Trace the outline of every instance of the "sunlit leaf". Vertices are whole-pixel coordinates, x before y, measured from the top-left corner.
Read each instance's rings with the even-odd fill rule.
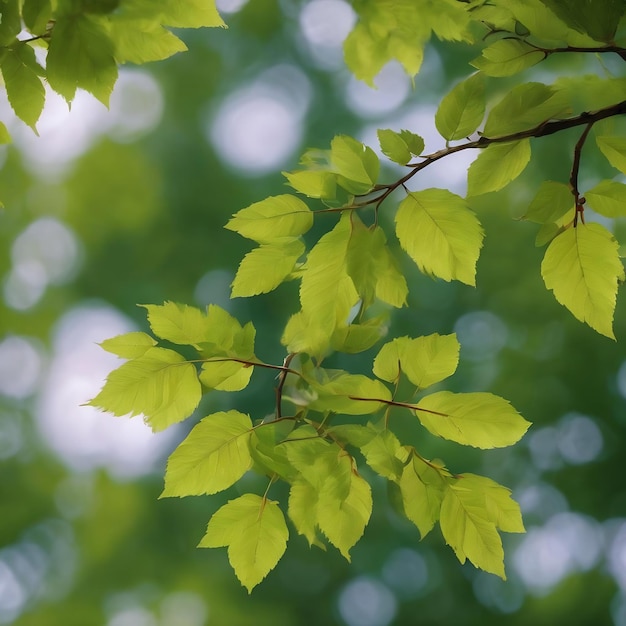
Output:
[[[520,72],[542,61],[546,57],[543,52],[518,39],[502,39],[483,49],[481,56],[472,61],[471,65],[482,71],[488,76],[499,77],[509,76]]]
[[[223,491],[236,482],[251,467],[251,459],[248,444],[252,430],[252,424],[249,416],[234,410],[219,412],[203,418],[169,457],[165,477],[165,486],[161,497],[185,496],[211,494]]]
[[[570,187],[562,183],[551,181],[544,181],[541,185],[529,206],[524,216],[524,219],[541,224],[555,222],[574,207],[574,197]]]
[[[556,299],[567,308],[578,319],[607,337],[614,338],[612,326],[619,277],[623,275],[624,269],[618,253],[618,243],[610,232],[602,225],[596,223],[580,224],[575,228],[569,228],[557,236],[551,243],[546,251],[541,268],[541,272],[547,288],[553,291]]]
[[[428,395],[417,402],[416,414],[423,426],[435,435],[462,444],[485,449],[509,446],[517,442],[524,434],[530,425],[511,405],[507,400],[489,393],[480,392],[470,393],[453,393],[446,390]]]
[[[276,565],[284,553],[289,533],[283,514],[277,502],[265,499],[253,494],[245,494],[222,506],[210,519],[205,535],[198,545],[202,547],[228,547],[228,557],[237,577],[249,593],[259,584]]]
[[[588,204],[597,212],[607,217],[613,218],[620,217],[626,217],[626,185],[617,181],[603,180],[591,189],[585,192],[585,196]]]
[[[472,134],[482,122],[485,111],[485,82],[484,75],[479,72],[474,74],[454,87],[443,99],[435,115],[435,122],[438,132],[447,140],[457,140]]]
[[[224,391],[238,391],[244,389],[249,383],[254,367],[246,363],[235,361],[223,360],[225,361],[216,360],[214,361],[208,361],[203,363],[199,377],[201,382],[209,388]]]
[[[384,430],[374,434],[365,444],[360,447],[368,465],[377,473],[382,476],[391,480],[397,480],[402,473],[404,464],[408,457],[408,452],[403,448],[395,435],[389,430]]]
[[[356,194],[367,193],[377,181],[379,170],[379,161],[372,149],[364,145],[351,137],[344,135],[340,135],[333,138],[331,145],[331,162],[336,171],[341,177],[337,182],[350,192]]]
[[[611,165],[612,165],[623,173],[626,173],[626,137],[600,136],[596,140],[598,146]]]
[[[476,160],[471,164],[468,173],[468,196],[474,196],[500,190],[521,174],[530,160],[531,153],[530,142],[527,138],[515,142],[490,145],[480,153]]]
[[[157,343],[150,335],[142,332],[129,332],[103,341],[99,344],[103,349],[125,359],[133,359],[142,356]]]
[[[159,431],[190,416],[198,405],[201,397],[201,389],[195,367],[176,352],[164,348],[152,347],[140,357],[129,361],[110,373],[102,390],[88,404],[120,416],[128,414],[135,415],[143,413],[146,421],[154,431]]]
[[[423,191],[409,193],[399,206],[395,219],[397,236],[403,248],[415,262],[422,272],[447,280],[457,280],[470,285],[475,285],[476,264],[482,245],[483,231],[479,221],[462,198],[444,189],[428,189]]]

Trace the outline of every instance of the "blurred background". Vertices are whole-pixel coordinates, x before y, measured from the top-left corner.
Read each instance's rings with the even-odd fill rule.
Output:
[[[123,68],[108,111],[89,95],[80,92],[69,113],[62,99],[49,92],[38,136],[14,118],[6,101],[0,102],[0,117],[7,122],[15,144],[0,147],[0,379],[0,623],[21,626],[272,626],[333,624],[351,626],[491,624],[626,624],[626,349],[626,299],[622,293],[616,312],[616,344],[580,324],[548,294],[539,275],[543,249],[534,247],[537,226],[519,220],[542,179],[567,182],[576,132],[533,142],[534,160],[515,185],[471,202],[488,232],[475,288],[427,280],[402,256],[410,287],[410,307],[392,313],[390,336],[457,332],[462,346],[460,367],[448,386],[455,391],[491,391],[507,398],[534,426],[513,449],[478,452],[451,443],[427,444],[455,472],[474,471],[511,487],[523,510],[528,534],[504,536],[508,582],[459,564],[437,529],[420,543],[417,529],[394,513],[382,483],[374,485],[375,506],[371,521],[349,564],[331,547],[326,554],[292,533],[285,558],[250,597],[236,580],[224,550],[196,550],[211,513],[239,493],[237,487],[215,497],[159,501],[166,458],[200,416],[234,406],[256,418],[272,408],[272,379],[261,374],[246,391],[233,395],[213,392],[189,422],[155,436],[139,419],[116,418],[80,405],[97,393],[108,372],[120,363],[96,345],[105,338],[147,326],[139,303],[161,303],[167,299],[202,306],[214,302],[257,326],[257,356],[268,362],[283,362],[279,338],[285,321],[298,307],[294,283],[252,300],[229,300],[229,284],[249,243],[222,227],[234,211],[286,189],[279,171],[294,168],[305,147],[327,147],[334,134],[349,133],[376,148],[376,128],[407,128],[424,136],[429,151],[441,148],[432,119],[441,96],[464,74],[477,51],[433,42],[413,87],[398,65],[387,65],[373,90],[353,78],[343,65],[341,44],[356,18],[344,0],[217,0],[229,28],[180,33],[191,51],[149,66]],[[464,195],[466,168],[474,156],[463,152],[428,169],[412,189],[441,186]],[[613,174],[589,141],[583,154],[583,187]],[[595,59],[561,59],[534,74],[549,83],[555,71],[599,73]],[[375,351],[339,363],[354,370],[367,368]],[[625,241],[626,223],[604,221]],[[382,223],[392,225],[391,203]]]

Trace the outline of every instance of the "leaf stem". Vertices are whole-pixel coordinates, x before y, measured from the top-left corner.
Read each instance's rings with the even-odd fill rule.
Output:
[[[578,179],[580,164],[582,149],[594,122],[589,122],[580,137],[575,147],[571,173],[570,178],[570,185],[575,201],[575,213],[573,225],[576,228],[579,218],[584,225],[584,210],[585,198],[580,196],[578,185]]]

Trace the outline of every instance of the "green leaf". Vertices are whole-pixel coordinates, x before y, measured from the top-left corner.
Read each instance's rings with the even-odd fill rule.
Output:
[[[400,478],[397,482],[400,489],[403,511],[407,518],[418,527],[422,540],[431,531],[439,517],[446,484],[441,474],[433,467],[429,465],[420,458],[414,455],[412,459],[404,465]]]
[[[454,393],[447,391],[440,391],[422,398],[417,405],[416,414],[422,425],[434,435],[462,444],[484,449],[509,446],[517,442],[524,434],[530,425],[510,404],[507,400],[489,393]]]
[[[350,311],[359,298],[353,283],[347,273],[346,264],[346,257],[351,231],[350,217],[345,213],[336,226],[329,232],[322,236],[315,246],[310,250],[305,263],[300,288],[300,303],[310,325],[308,330],[313,336],[316,332],[326,338],[327,346],[336,325],[346,325]]]
[[[373,150],[349,136],[341,135],[333,138],[331,142],[331,162],[335,170],[341,177],[337,182],[350,193],[357,194],[367,193],[377,181],[379,170],[379,160]]]
[[[591,189],[585,192],[586,201],[595,211],[609,218],[626,217],[626,185],[615,181],[603,180]]]
[[[263,423],[255,428],[250,439],[250,452],[256,468],[270,476],[276,475],[288,482],[292,482],[297,477],[298,473],[289,460],[287,454],[287,446],[283,444],[293,429],[295,422],[282,420]]]
[[[305,251],[305,245],[301,240],[295,239],[273,244],[264,244],[245,255],[239,266],[238,270],[232,285],[231,297],[247,297],[269,292],[273,290],[289,277],[299,259]]]
[[[353,446],[360,449],[372,440],[378,433],[375,429],[368,426],[363,426],[359,424],[340,424],[327,428],[325,432],[335,441],[345,445]]]
[[[243,389],[248,385],[254,369],[254,367],[246,363],[242,363],[237,361],[223,361],[222,360],[204,362],[199,377],[201,382],[209,388],[224,391],[239,391]]]
[[[435,276],[447,281],[458,280],[469,285],[475,285],[476,264],[482,247],[483,231],[477,218],[462,198],[446,190],[440,189],[428,189],[423,191],[409,193],[406,199],[401,202],[395,218],[396,226],[396,233],[402,247],[424,273]]]
[[[511,498],[511,490],[486,477],[468,473],[457,476],[458,482],[454,482],[454,488],[458,491],[467,491],[482,495],[488,519],[495,524],[496,528],[504,532],[521,533],[525,532],[519,504]]]
[[[624,173],[626,173],[626,137],[598,136],[596,139],[598,147],[612,166]]]
[[[237,232],[242,236],[262,244],[281,243],[285,237],[297,237],[308,231],[313,224],[313,214],[305,203],[294,195],[284,194],[265,199],[239,211],[230,219],[225,228]]]
[[[424,150],[425,145],[422,137],[408,130],[401,130],[399,134],[402,139],[405,143],[410,151],[412,155],[417,156],[421,155]]]
[[[299,480],[294,480],[290,488],[288,506],[288,514],[298,533],[306,538],[310,546],[317,545],[323,548],[317,533],[317,519],[320,491],[309,482],[301,479]]]
[[[154,334],[162,339],[178,344],[187,345],[197,345],[208,340],[210,333],[210,325],[207,316],[198,308],[176,303],[168,300],[162,305],[140,305],[148,311],[147,315],[150,326]]]
[[[446,543],[451,546],[460,562],[464,563],[467,558],[477,567],[505,579],[502,542],[495,525],[489,518],[480,494],[462,489],[463,480],[459,480],[448,484],[443,500],[440,512],[440,526]]]
[[[81,88],[91,93],[108,107],[109,98],[118,75],[117,66],[114,56],[113,43],[97,19],[78,14],[64,14],[57,18],[50,40],[46,65],[48,82],[52,88],[69,102],[73,100],[77,88]]]
[[[122,358],[129,359],[137,358],[142,356],[151,348],[157,344],[156,340],[146,333],[140,332],[129,332],[103,341],[99,345],[105,350]]]
[[[373,302],[376,297],[389,304],[399,308],[406,304],[408,289],[405,279],[386,244],[386,237],[382,228],[378,227],[367,228],[357,216],[352,215],[352,231],[346,253],[347,272],[351,279],[366,308]]]
[[[2,0],[2,5],[0,13],[0,46],[4,47],[14,43],[21,30],[20,4],[18,0]]]
[[[490,112],[482,134],[491,137],[504,136],[533,128],[551,119],[561,117],[572,112],[566,94],[542,83],[532,82],[513,87]]]
[[[181,497],[195,495],[213,494],[225,490],[239,480],[252,464],[248,444],[252,430],[252,424],[249,416],[234,410],[219,412],[203,418],[169,457],[165,477],[165,487],[160,497]]]
[[[330,345],[333,350],[353,354],[367,350],[377,343],[386,333],[387,329],[385,322],[386,316],[376,317],[359,324],[350,324],[346,326],[341,326],[336,329],[332,335]]]
[[[378,129],[377,134],[381,150],[389,159],[401,165],[405,165],[411,160],[412,152],[401,134],[389,129]]]
[[[160,0],[158,6],[160,17],[162,24],[177,28],[223,27],[227,27],[217,11],[215,0],[186,0],[184,4],[177,0]]]
[[[518,39],[502,39],[482,50],[482,55],[472,61],[471,65],[489,76],[498,77],[510,76],[518,73],[540,62],[545,58],[545,53]]]
[[[22,16],[25,24],[31,33],[44,33],[46,25],[52,16],[52,8],[50,0],[24,0],[22,10]]]
[[[277,502],[265,499],[253,494],[244,494],[221,507],[210,519],[205,536],[199,543],[199,547],[228,547],[228,557],[237,577],[241,583],[250,593],[255,586],[259,584],[276,565],[285,551],[289,533],[282,513]]]
[[[301,170],[292,172],[283,172],[289,183],[295,190],[311,198],[330,199],[335,198],[337,182],[337,176],[333,172],[321,170]]]
[[[435,122],[437,129],[444,139],[450,141],[464,138],[472,134],[478,128],[482,121],[485,113],[485,82],[484,75],[478,72],[458,84],[443,98],[435,116]]]
[[[356,471],[350,456],[344,453],[339,459],[340,473],[349,473],[349,489],[347,495],[344,495],[343,482],[340,475],[332,474],[328,476],[320,493],[317,514],[319,528],[333,545],[339,550],[346,560],[350,561],[349,551],[361,537],[368,522],[372,511],[372,499],[370,485]]]
[[[11,137],[5,125],[1,122],[0,123],[0,145],[10,143],[11,141]]]
[[[331,411],[351,415],[363,415],[373,413],[385,407],[385,402],[391,400],[391,394],[387,387],[379,381],[371,379],[363,375],[343,374],[325,383],[313,386],[317,396],[309,405],[309,408],[322,412]]]
[[[0,58],[0,66],[6,89],[9,102],[17,116],[37,133],[35,125],[43,109],[45,98],[45,91],[39,75],[42,71],[35,58],[34,50],[28,45],[24,43],[18,43],[5,49]]]
[[[478,158],[471,164],[468,173],[468,196],[475,196],[494,191],[500,190],[521,174],[530,160],[531,152],[529,139],[524,139],[519,141],[499,144],[491,144],[479,154]]]
[[[108,375],[105,385],[98,395],[86,404],[112,412],[116,416],[144,414],[144,418],[154,431],[159,431],[190,416],[197,407],[201,397],[201,389],[194,364],[187,362],[179,353],[163,348],[153,347],[140,357],[125,363]]]
[[[179,52],[186,51],[187,47],[179,38],[159,24],[149,19],[137,18],[120,13],[111,15],[107,20],[108,32],[114,47],[115,58],[120,63],[128,63],[141,64],[166,59]]]
[[[413,339],[406,337],[397,338],[385,344],[374,359],[373,370],[374,374],[380,378],[389,382],[397,382],[402,371],[417,388],[423,389],[443,380],[453,374],[458,366],[460,346],[455,334],[441,336],[437,333]]]
[[[612,327],[619,277],[623,275],[624,269],[618,253],[619,245],[613,236],[604,226],[594,223],[580,224],[576,228],[568,228],[553,240],[546,251],[541,268],[541,272],[547,288],[553,291],[557,301],[566,307],[579,320],[585,323],[598,332],[610,338],[615,338]]]
[[[374,434],[369,441],[360,447],[367,463],[376,473],[390,480],[397,480],[402,473],[404,465],[408,458],[408,452],[400,443],[396,436],[389,430],[384,430]]]
[[[581,32],[586,33],[595,40],[610,43],[615,35],[618,24],[626,9],[626,5],[623,0],[603,0],[599,3],[588,0],[542,0],[560,19],[570,26]]]
[[[540,187],[528,208],[528,209],[523,219],[542,224],[555,222],[561,218],[574,207],[574,197],[570,187],[562,183],[551,181],[544,181]]]

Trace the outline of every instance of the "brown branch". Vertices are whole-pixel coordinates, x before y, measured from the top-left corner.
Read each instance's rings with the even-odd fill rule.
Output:
[[[295,372],[289,368],[289,366],[296,353],[289,353],[285,358],[280,372],[278,376],[279,381],[276,387],[276,420],[281,419],[282,415],[282,394],[288,372]]]
[[[575,147],[571,173],[570,178],[570,186],[575,199],[575,208],[574,227],[576,227],[579,219],[579,217],[584,225],[584,210],[585,198],[580,196],[578,186],[578,176],[579,172],[582,149],[594,122],[590,122],[585,128],[578,141]]]
[[[380,398],[368,398],[352,396],[347,397],[352,400],[363,401],[376,402],[388,405],[389,406],[394,406],[402,408],[407,408],[411,410],[424,412],[443,417],[450,417],[449,414],[421,408],[417,405],[393,400],[388,400]]]

